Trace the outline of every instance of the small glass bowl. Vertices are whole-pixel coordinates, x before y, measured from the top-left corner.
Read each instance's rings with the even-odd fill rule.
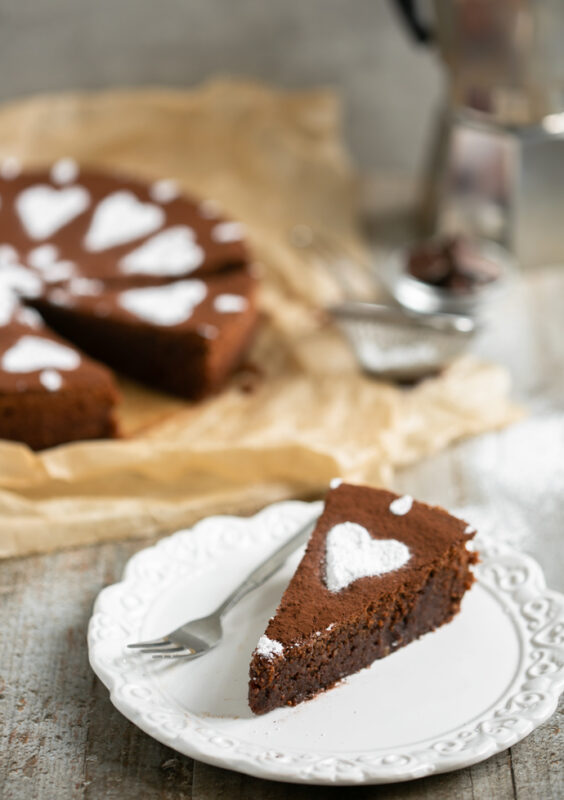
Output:
[[[463,315],[482,320],[487,319],[493,311],[497,301],[508,289],[516,270],[515,261],[507,250],[494,242],[481,240],[472,240],[473,247],[485,258],[495,263],[499,268],[499,275],[495,280],[479,285],[465,292],[456,291],[432,285],[413,277],[408,271],[408,258],[410,253],[417,245],[413,244],[394,251],[378,275],[387,289],[399,304],[410,311],[420,314],[447,313]]]

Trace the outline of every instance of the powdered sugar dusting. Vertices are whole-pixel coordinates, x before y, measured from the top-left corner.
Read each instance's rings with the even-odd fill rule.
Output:
[[[179,188],[177,182],[171,179],[162,179],[152,184],[149,191],[151,197],[154,201],[165,204],[172,201],[179,196]]]
[[[562,402],[562,354],[555,349],[550,351],[559,359],[549,363],[554,371],[554,386],[542,385],[542,391],[535,397],[536,413],[520,423],[509,427],[498,433],[470,440],[461,447],[464,467],[464,487],[471,487],[464,504],[450,510],[454,515],[467,521],[478,530],[480,536],[489,537],[515,548],[525,551],[541,562],[548,584],[557,587],[562,579],[562,559],[550,557],[549,553],[558,553],[558,543],[562,541],[562,520],[564,516],[564,493],[560,490],[564,482],[564,418]],[[548,368],[543,364],[541,374]],[[554,320],[555,332],[559,328]],[[554,297],[555,311],[558,304]]]
[[[262,635],[257,644],[256,653],[264,658],[270,659],[283,654],[283,645],[278,641],[270,639],[266,635]]]
[[[63,281],[71,278],[75,271],[75,266],[73,262],[66,260],[59,260],[59,251],[53,244],[44,244],[35,248],[28,253],[27,260],[31,266],[42,273],[42,278],[48,283]]]
[[[27,326],[31,328],[37,328],[41,327],[43,321],[39,313],[34,309],[23,306],[16,311],[16,319],[19,323]]]
[[[7,325],[12,318],[18,307],[18,300],[16,295],[6,287],[0,287],[0,325]]]
[[[236,241],[240,241],[243,237],[245,231],[244,227],[240,222],[232,221],[217,223],[211,231],[211,236],[213,240],[219,243],[227,243]]]
[[[219,333],[219,329],[215,326],[211,324],[203,323],[197,327],[197,331],[202,337],[211,340],[217,338]]]
[[[39,296],[43,284],[41,278],[30,270],[18,263],[0,262],[0,291],[5,292],[12,292],[14,296],[18,295],[30,298]]]
[[[0,244],[0,265],[15,263],[18,263],[18,254],[14,247],[8,244]]]
[[[7,180],[11,180],[17,177],[20,173],[22,169],[21,162],[16,157],[10,156],[3,160],[0,166],[0,174],[3,179]]]
[[[72,294],[79,296],[96,296],[102,293],[104,289],[104,283],[100,280],[81,277],[77,277],[72,279],[69,283],[69,289]]]
[[[31,335],[24,335],[17,342],[4,353],[1,364],[5,372],[26,373],[44,369],[55,368],[65,370],[75,370],[80,364],[81,360],[79,354],[71,348],[51,340]]]
[[[31,266],[37,269],[43,269],[54,263],[58,258],[59,253],[57,247],[52,244],[44,244],[33,249],[28,253],[27,260]]]
[[[213,306],[216,311],[220,313],[239,313],[245,311],[248,306],[248,301],[244,296],[228,293],[224,293],[218,295],[214,300]]]
[[[404,495],[391,502],[389,509],[393,514],[400,516],[406,515],[411,510],[413,503],[413,498],[409,495]]]
[[[177,225],[158,233],[122,259],[119,266],[122,271],[127,274],[141,274],[161,276],[180,276],[191,272],[200,266],[204,260],[204,252],[195,240],[195,233],[193,229],[184,225]]]
[[[84,245],[88,251],[97,252],[129,242],[150,234],[160,228],[164,222],[165,218],[164,212],[160,207],[150,203],[142,203],[132,192],[125,190],[119,190],[109,195],[99,202],[91,221],[90,227],[85,236]]]
[[[169,326],[180,324],[188,320],[197,306],[205,299],[207,292],[206,286],[202,281],[194,280],[186,280],[163,286],[126,290],[119,295],[118,302],[128,312],[156,325]]]
[[[74,159],[69,157],[65,158],[61,158],[52,166],[50,174],[52,181],[60,185],[71,183],[77,179],[79,172],[79,167],[77,163]]]
[[[365,527],[357,523],[348,521],[336,525],[328,532],[326,542],[326,567],[325,582],[330,592],[338,592],[360,578],[381,575],[398,569],[410,560],[411,555],[408,547],[402,542],[392,539],[374,539]]]
[[[71,294],[65,289],[58,287],[49,292],[48,296],[48,300],[55,305],[62,306],[72,306],[73,302],[73,298]]]
[[[26,188],[16,197],[15,207],[20,220],[29,237],[35,240],[39,240],[47,238],[69,223],[86,210],[90,202],[90,194],[84,187],[76,185],[58,189],[46,184],[36,184]]]
[[[200,203],[199,209],[200,215],[204,218],[208,219],[212,219],[216,218],[220,215],[221,211],[219,204],[215,201],[210,199],[206,199]]]
[[[47,390],[52,392],[57,391],[62,387],[63,379],[60,373],[55,370],[48,369],[42,371],[39,376],[39,379],[41,383]]]

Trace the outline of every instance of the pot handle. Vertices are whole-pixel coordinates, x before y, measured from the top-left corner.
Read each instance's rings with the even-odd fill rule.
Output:
[[[418,43],[425,44],[431,43],[434,39],[434,33],[430,26],[423,21],[420,16],[416,0],[395,0],[395,5],[413,37]]]

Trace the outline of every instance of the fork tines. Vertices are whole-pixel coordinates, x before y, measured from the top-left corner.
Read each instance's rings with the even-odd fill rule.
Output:
[[[150,654],[157,658],[179,657],[181,655],[190,655],[194,653],[194,649],[179,644],[174,642],[169,639],[165,639],[128,644],[127,647],[131,649],[136,649],[143,653]]]

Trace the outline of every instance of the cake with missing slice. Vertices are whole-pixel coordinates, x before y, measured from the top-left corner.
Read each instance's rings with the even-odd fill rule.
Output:
[[[297,704],[331,687],[340,680],[451,620],[460,609],[462,597],[474,580],[470,567],[477,561],[477,555],[466,547],[475,533],[466,523],[443,510],[385,490],[342,484],[329,492],[323,512],[310,539],[305,554],[253,654],[250,668],[249,705],[254,713],[261,714],[281,706]]]
[[[106,438],[119,434],[113,413],[119,396],[113,377],[104,364],[155,389],[170,392],[188,400],[198,400],[223,388],[246,356],[258,324],[257,285],[241,223],[222,216],[215,205],[186,196],[174,180],[143,181],[112,173],[81,168],[72,158],[62,158],[48,168],[24,170],[16,159],[0,160],[0,438],[20,440],[36,450],[79,439]],[[22,331],[32,319],[32,335]]]

